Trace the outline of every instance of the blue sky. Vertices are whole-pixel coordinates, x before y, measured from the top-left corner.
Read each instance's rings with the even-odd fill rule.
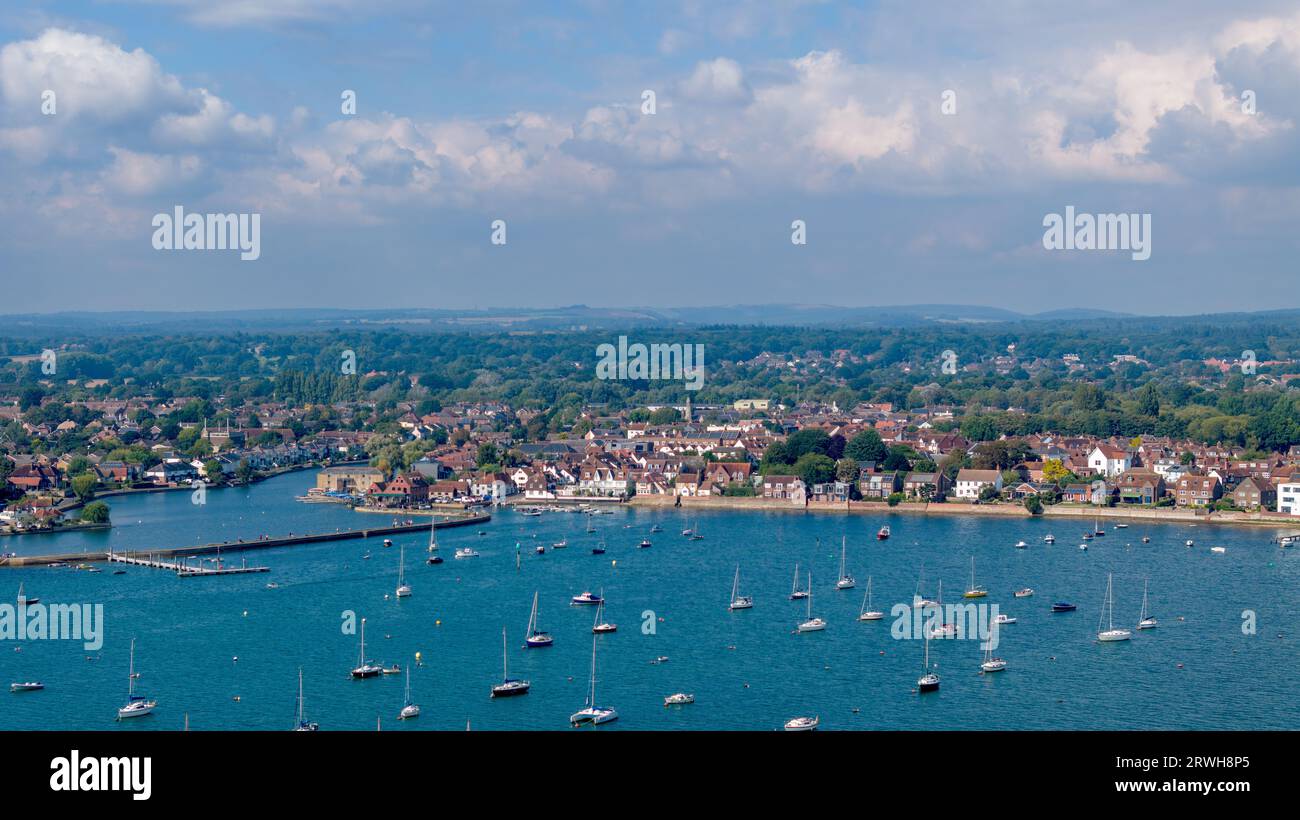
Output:
[[[18,0],[0,10],[0,313],[70,309],[217,309],[261,307],[684,305],[784,302],[844,304],[971,303],[1031,311],[1073,306],[1160,314],[1299,307],[1293,284],[1299,238],[1300,15],[1292,2],[1006,2],[833,4],[800,0],[630,3],[436,2],[429,0],[105,0],[55,3]],[[151,218],[179,205],[194,213],[261,213],[261,257],[243,263],[235,252],[153,250]],[[1151,213],[1152,255],[1142,263],[1121,251],[1046,251],[1042,218],[1069,205],[1085,213]],[[507,221],[507,245],[489,243],[494,219]],[[807,222],[807,245],[789,242],[794,219]],[[354,117],[339,111],[344,88],[358,95]],[[656,92],[657,112],[641,113],[645,89]],[[56,92],[57,112],[40,110],[46,89]],[[955,114],[941,108],[946,90],[955,92]]]

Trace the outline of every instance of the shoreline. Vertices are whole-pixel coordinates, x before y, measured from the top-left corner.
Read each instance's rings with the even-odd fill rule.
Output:
[[[1123,522],[1152,522],[1170,524],[1208,524],[1284,528],[1300,532],[1300,516],[1240,511],[1106,507],[1063,505],[1043,506],[1043,515],[1033,516],[1021,505],[978,505],[961,502],[928,503],[906,502],[891,506],[884,502],[851,501],[847,502],[809,502],[805,505],[780,500],[745,497],[683,496],[679,507],[674,496],[634,496],[627,502],[634,506],[663,509],[711,509],[858,514],[944,515],[1007,518],[1078,520],[1104,519]]]

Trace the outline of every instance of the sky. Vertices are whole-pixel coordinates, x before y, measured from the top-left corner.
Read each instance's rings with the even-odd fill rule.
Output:
[[[11,1],[0,6],[0,314],[69,310],[402,307],[696,306],[764,303],[992,305],[1030,312],[1075,306],[1162,315],[1300,307],[1296,260],[1300,237],[1300,10],[1294,2],[968,0],[936,3],[701,0],[464,3],[433,0],[99,0],[90,2]],[[1140,261],[1124,249],[1052,250],[1044,247],[1044,219],[1071,206],[1079,213],[1150,215],[1150,257]],[[237,251],[156,249],[154,219],[179,207],[187,214],[259,214],[259,257],[245,260]],[[806,244],[792,243],[794,221],[803,223]],[[496,220],[505,223],[505,244],[492,242]]]

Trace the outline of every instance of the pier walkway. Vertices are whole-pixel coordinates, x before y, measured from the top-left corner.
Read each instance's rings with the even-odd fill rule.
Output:
[[[434,526],[439,529],[458,527],[485,523],[491,520],[491,513],[481,514],[438,521],[434,524],[424,522],[332,532],[214,543],[194,546],[140,550],[111,551],[112,561],[120,563],[140,563],[144,565],[155,566],[164,559],[224,552],[282,547],[351,539],[379,537],[429,531]],[[74,553],[22,556],[6,556],[0,559],[0,566],[18,567],[47,565],[57,563],[101,562],[110,560],[108,552],[80,552]],[[197,574],[213,574],[213,570],[208,570]],[[250,568],[245,571],[261,571]]]

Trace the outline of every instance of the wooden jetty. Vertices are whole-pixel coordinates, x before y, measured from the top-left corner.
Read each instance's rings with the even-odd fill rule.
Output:
[[[166,560],[214,553],[283,547],[351,539],[379,537],[429,531],[433,527],[440,529],[482,524],[491,520],[490,512],[476,515],[432,522],[420,522],[383,527],[278,537],[266,537],[249,541],[241,540],[183,547],[128,551],[110,551],[114,563],[137,563],[146,566],[154,566]],[[99,562],[110,561],[109,552],[82,552],[74,553],[21,556],[7,556],[0,559],[0,567],[40,566],[56,563]],[[201,572],[196,571],[192,574],[218,574],[208,567]],[[174,565],[161,569],[175,569],[175,562],[166,562]],[[223,574],[230,574],[236,568],[228,568]]]

